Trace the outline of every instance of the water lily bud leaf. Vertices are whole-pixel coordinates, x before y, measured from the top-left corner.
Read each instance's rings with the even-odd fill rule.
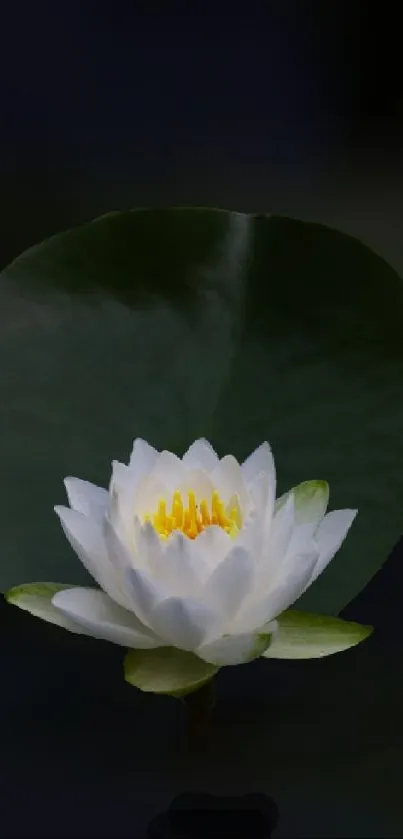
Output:
[[[84,631],[67,618],[58,610],[52,604],[52,599],[57,592],[67,589],[75,588],[73,585],[41,582],[35,582],[15,586],[6,592],[5,597],[6,601],[35,616],[45,621],[59,626],[82,635]]]
[[[126,655],[124,662],[124,673],[126,681],[143,691],[180,697],[198,690],[218,672],[218,667],[203,661],[192,653],[169,647],[164,647],[151,650],[130,650]]]
[[[363,625],[333,617],[306,613],[290,609],[277,618],[279,626],[278,632],[271,645],[262,655],[267,658],[286,659],[307,659],[324,657],[347,649],[358,644],[369,636],[374,629],[370,626]]]

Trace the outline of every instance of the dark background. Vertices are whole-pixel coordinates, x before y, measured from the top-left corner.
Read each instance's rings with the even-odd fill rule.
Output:
[[[1,94],[0,184],[1,188],[1,264],[48,234],[112,209],[146,205],[188,203],[251,211],[281,212],[333,224],[364,239],[396,266],[402,268],[401,232],[403,163],[401,37],[398,13],[390,3],[289,1],[239,4],[165,3],[27,2],[16,0],[1,12],[0,88]]]
[[[183,204],[219,206],[237,210],[276,212],[327,223],[358,236],[403,273],[403,99],[399,16],[390,3],[340,2],[296,2],[232,4],[80,3],[23,3],[18,0],[1,12],[0,86],[1,106],[0,159],[0,268],[34,241],[112,209],[140,206]],[[166,809],[174,795],[194,788],[233,796],[259,791],[275,800],[280,813],[276,836],[402,836],[403,823],[399,787],[402,746],[400,670],[397,664],[402,657],[401,573],[402,547],[346,613],[346,617],[377,624],[377,634],[364,646],[331,660],[304,663],[258,662],[248,666],[249,679],[240,680],[234,668],[220,674],[213,736],[204,755],[188,755],[183,742],[183,709],[176,701],[140,695],[121,681],[121,650],[103,643],[73,638],[2,604],[1,687],[3,714],[0,835],[9,836],[142,836],[150,819]]]

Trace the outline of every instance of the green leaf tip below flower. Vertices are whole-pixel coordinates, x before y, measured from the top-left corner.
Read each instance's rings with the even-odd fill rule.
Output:
[[[69,630],[70,631],[80,633],[80,629],[65,617],[52,604],[52,599],[57,592],[73,588],[73,585],[57,583],[39,582],[32,582],[18,585],[10,589],[5,593],[4,597],[7,602],[45,621]]]
[[[218,673],[219,667],[208,663],[200,659],[192,653],[169,647],[162,647],[152,650],[129,650],[124,659],[124,675],[127,682],[145,692],[152,692],[158,694],[166,694],[176,697],[181,697],[198,690]]]
[[[22,603],[26,603],[36,597],[42,599],[47,597],[51,598],[59,591],[73,587],[72,585],[55,583],[37,582],[21,584],[8,590],[4,596],[7,601],[8,602],[22,607]]]
[[[305,659],[325,657],[348,649],[360,643],[371,635],[373,627],[343,620],[339,618],[301,612],[294,610],[287,610],[277,618],[279,625],[279,630],[271,645],[262,655],[267,658],[286,659]]]
[[[255,641],[253,649],[250,654],[247,658],[244,663],[248,663],[261,656],[269,649],[272,644],[275,637],[272,633],[268,633],[264,632],[262,633],[257,633],[255,637]]]

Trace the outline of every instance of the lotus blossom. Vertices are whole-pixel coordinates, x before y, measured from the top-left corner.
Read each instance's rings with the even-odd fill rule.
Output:
[[[142,439],[136,439],[128,465],[114,461],[109,491],[72,476],[64,480],[70,506],[55,506],[67,539],[98,587],[67,587],[56,592],[51,601],[54,621],[75,632],[90,635],[133,649],[171,647],[192,652],[202,660],[219,666],[238,664],[264,654],[277,632],[276,618],[293,604],[324,570],[341,545],[358,511],[347,509],[326,513],[329,493],[326,481],[306,481],[276,500],[276,480],[274,460],[269,444],[265,441],[241,464],[230,454],[220,459],[208,441],[202,438],[193,443],[181,459],[169,451],[159,452]]]

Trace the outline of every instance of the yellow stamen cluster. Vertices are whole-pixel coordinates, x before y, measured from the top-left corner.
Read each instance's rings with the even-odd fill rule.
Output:
[[[238,500],[235,495],[226,509],[224,504],[217,491],[213,491],[210,508],[206,500],[202,500],[200,504],[196,504],[196,497],[194,491],[188,491],[188,504],[185,508],[181,493],[177,490],[173,496],[171,511],[167,512],[166,503],[163,499],[159,501],[157,512],[151,516],[146,516],[145,520],[151,522],[158,533],[162,538],[166,538],[174,531],[180,531],[189,538],[194,539],[207,527],[211,525],[217,525],[221,527],[231,536],[235,536],[241,527],[241,514]]]

